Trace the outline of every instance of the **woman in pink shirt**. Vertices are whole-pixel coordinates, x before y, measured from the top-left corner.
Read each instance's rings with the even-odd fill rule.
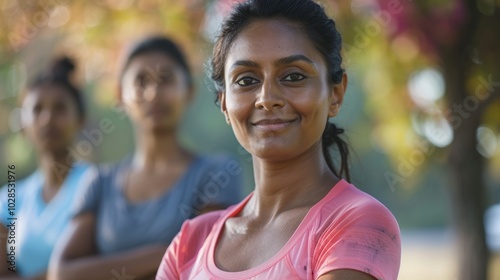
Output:
[[[347,77],[342,67],[341,48],[341,37],[332,19],[328,18],[323,9],[312,0],[252,0],[237,6],[223,24],[215,46],[212,61],[212,76],[217,88],[217,99],[227,122],[232,128],[240,144],[252,154],[256,190],[239,204],[226,210],[210,213],[185,222],[181,230],[169,247],[159,268],[156,279],[289,279],[351,280],[378,279],[397,280],[401,256],[400,233],[398,225],[392,214],[377,200],[348,183],[349,178],[347,145],[338,135],[344,132],[328,120],[338,114],[347,87]],[[340,154],[338,159],[332,159],[329,150],[336,145]]]

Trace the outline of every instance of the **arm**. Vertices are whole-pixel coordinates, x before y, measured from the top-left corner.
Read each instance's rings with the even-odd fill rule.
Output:
[[[81,280],[92,279],[107,279],[120,277],[148,278],[155,274],[166,248],[158,245],[145,246],[122,253],[105,256],[101,256],[97,255],[95,237],[95,215],[91,213],[86,213],[76,216],[68,227],[65,237],[61,242],[53,254],[51,260],[49,268],[49,278],[59,280],[66,279]]]
[[[35,277],[27,278],[22,277],[15,273],[9,270],[9,264],[7,261],[7,243],[8,229],[4,225],[0,224],[0,280],[46,280],[46,273],[44,273]]]
[[[376,278],[362,272],[357,271],[353,270],[343,269],[338,269],[340,270],[335,270],[325,274],[321,275],[318,279],[319,280],[376,280]]]

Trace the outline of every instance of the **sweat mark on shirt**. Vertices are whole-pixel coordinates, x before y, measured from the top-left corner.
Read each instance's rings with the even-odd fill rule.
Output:
[[[363,251],[371,253],[370,254],[371,258],[373,261],[377,259],[379,255],[380,254],[388,250],[388,245],[381,239],[380,238],[367,235],[366,235],[361,238],[355,241],[350,241],[348,242],[348,246],[350,249]]]
[[[381,232],[387,235],[392,241],[396,241],[397,237],[397,235],[390,232],[385,228],[379,228],[381,229],[377,229]]]

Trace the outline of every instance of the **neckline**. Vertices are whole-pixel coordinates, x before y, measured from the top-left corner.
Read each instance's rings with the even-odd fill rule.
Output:
[[[290,238],[278,252],[268,260],[256,266],[246,270],[240,271],[224,271],[217,266],[215,262],[215,249],[223,228],[228,218],[236,216],[244,207],[253,195],[253,192],[249,194],[246,198],[230,211],[222,217],[222,218],[215,228],[214,235],[210,242],[205,262],[208,271],[216,276],[229,279],[234,279],[234,277],[250,278],[272,266],[286,255],[295,244],[300,237],[301,237],[314,221],[313,217],[317,215],[322,206],[333,198],[339,195],[344,189],[350,185],[346,180],[340,179],[324,197],[310,208]]]
[[[75,171],[86,165],[82,162],[76,160],[72,165],[69,171],[56,194],[52,198],[49,202],[45,201],[43,194],[43,190],[45,178],[43,173],[40,168],[33,174],[32,181],[37,183],[38,189],[38,195],[37,193],[38,201],[44,210],[51,205],[55,204],[59,199],[67,190],[72,185],[68,183],[72,180],[74,175],[78,172]]]

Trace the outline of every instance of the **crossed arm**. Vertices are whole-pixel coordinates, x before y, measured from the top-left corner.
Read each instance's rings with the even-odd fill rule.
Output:
[[[48,275],[51,280],[63,280],[110,279],[114,278],[121,279],[129,279],[133,277],[136,279],[154,279],[156,273],[162,257],[166,249],[166,246],[158,245],[150,245],[141,247],[118,254],[106,255],[97,255],[95,236],[95,228],[96,222],[95,215],[91,213],[84,213],[74,218],[65,233],[65,237],[60,242],[54,251],[50,262]]]

